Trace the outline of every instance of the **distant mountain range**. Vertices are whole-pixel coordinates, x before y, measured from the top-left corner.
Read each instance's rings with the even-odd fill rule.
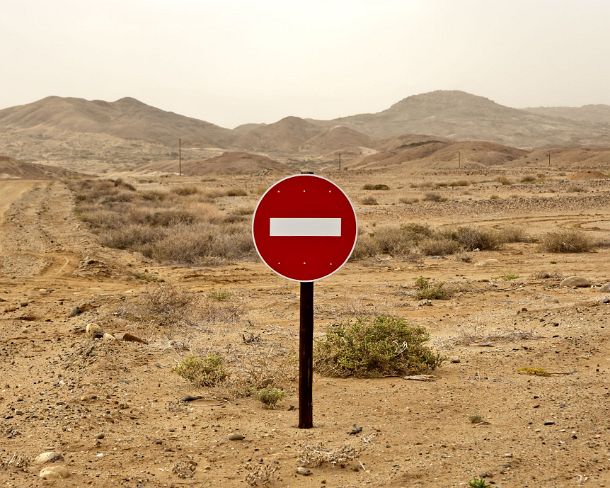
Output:
[[[51,96],[32,103],[0,110],[0,154],[28,158],[28,151],[40,158],[44,156],[40,151],[53,141],[53,156],[72,150],[80,158],[92,157],[109,147],[115,152],[146,149],[148,160],[173,157],[179,137],[189,147],[257,152],[277,156],[317,156],[343,151],[347,154],[366,153],[362,148],[369,148],[374,152],[382,150],[388,139],[403,135],[424,134],[429,141],[435,137],[456,140],[486,141],[521,148],[591,145],[610,146],[610,105],[589,105],[581,107],[542,107],[519,109],[503,106],[486,98],[459,91],[435,91],[408,97],[378,113],[353,115],[330,120],[305,119],[291,116],[270,124],[245,124],[232,130],[204,121],[155,108],[132,98],[123,98],[113,102]],[[86,151],[89,143],[92,150]]]

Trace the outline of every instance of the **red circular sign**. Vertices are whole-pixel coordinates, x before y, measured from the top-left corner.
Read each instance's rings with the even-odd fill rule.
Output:
[[[260,200],[254,212],[252,227],[254,244],[260,257],[273,271],[286,278],[297,281],[315,281],[330,275],[339,269],[348,260],[355,246],[357,235],[357,222],[353,206],[343,191],[331,181],[319,176],[306,174],[292,176],[279,181],[267,190]]]

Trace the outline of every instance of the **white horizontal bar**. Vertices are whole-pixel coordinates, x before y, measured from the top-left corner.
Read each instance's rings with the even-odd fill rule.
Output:
[[[270,218],[270,236],[314,236],[337,237],[341,237],[341,218]]]

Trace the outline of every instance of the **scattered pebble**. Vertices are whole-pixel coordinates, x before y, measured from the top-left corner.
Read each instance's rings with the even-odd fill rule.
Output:
[[[355,423],[348,433],[350,435],[355,435],[361,433],[363,429],[361,426],[357,426]]]
[[[86,334],[90,337],[94,338],[98,338],[103,337],[104,333],[100,325],[99,325],[95,323],[88,323],[85,329]]]
[[[48,451],[40,454],[34,459],[34,464],[43,464],[50,463],[58,461],[63,460],[63,454],[53,451]]]
[[[312,472],[309,468],[303,467],[297,467],[296,471],[298,475],[308,476],[312,474]]]
[[[39,473],[39,477],[46,480],[52,480],[68,478],[70,475],[70,473],[66,467],[61,465],[51,466],[43,468]]]
[[[591,287],[591,282],[587,279],[582,277],[576,276],[571,276],[561,281],[560,286],[565,287],[576,287],[574,288],[583,287]]]
[[[234,433],[229,435],[228,439],[232,441],[237,441],[246,439],[245,438],[244,434]]]
[[[460,363],[461,361],[460,357],[454,356],[450,358],[450,362],[453,363]]]

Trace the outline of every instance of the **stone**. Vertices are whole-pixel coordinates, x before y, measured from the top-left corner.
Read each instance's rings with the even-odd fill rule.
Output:
[[[102,337],[104,333],[100,325],[99,325],[95,323],[88,323],[85,329],[86,334],[90,337],[94,338],[98,338]]]
[[[39,474],[39,477],[46,480],[51,480],[62,479],[70,477],[70,473],[66,467],[62,465],[58,465],[54,466],[49,466],[42,469]]]
[[[117,339],[113,335],[108,333],[104,333],[102,337],[103,340],[108,341],[116,341]]]
[[[610,283],[607,283],[603,285],[602,286],[599,290],[601,292],[610,292]]]
[[[115,334],[115,338],[122,341],[131,342],[135,342],[144,344],[148,344],[148,342],[147,341],[127,332],[125,332],[121,333]]]
[[[582,277],[576,276],[571,276],[561,281],[560,286],[565,287],[591,287],[591,282],[587,279]]]
[[[362,432],[363,428],[362,427],[355,424],[354,424],[352,428],[348,431],[348,435],[356,435]]]
[[[545,422],[544,420],[544,425],[547,426],[555,425],[555,421],[551,420],[546,420]]]
[[[450,362],[452,363],[456,363],[456,364],[461,362],[461,359],[459,357],[455,356],[454,356],[450,358]]]
[[[246,437],[243,434],[235,433],[229,435],[228,439],[232,441],[238,441],[246,439],[244,438]]]
[[[491,265],[497,264],[500,262],[496,259],[486,259],[488,260],[483,260],[475,263],[474,266],[481,267],[485,267]]]
[[[33,464],[43,464],[50,463],[58,461],[63,460],[63,454],[53,451],[47,451],[38,455],[35,459]]]
[[[312,472],[309,468],[303,467],[297,467],[296,471],[297,473],[298,474],[304,476],[308,476],[312,474]]]

